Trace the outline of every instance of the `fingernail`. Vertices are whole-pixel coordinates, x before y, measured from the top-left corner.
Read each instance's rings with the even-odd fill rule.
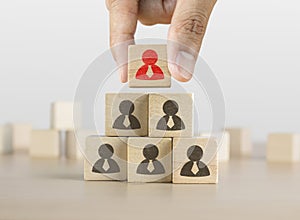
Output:
[[[193,55],[184,51],[179,51],[176,58],[176,63],[178,66],[179,71],[180,69],[180,74],[183,78],[187,79],[191,79],[192,76],[194,71],[196,61]]]

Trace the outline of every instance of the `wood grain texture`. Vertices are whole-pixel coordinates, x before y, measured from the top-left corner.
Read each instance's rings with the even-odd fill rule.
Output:
[[[300,135],[298,134],[286,133],[273,133],[268,136],[267,149],[266,155],[267,157],[267,161],[272,162],[295,162],[300,160]]]
[[[217,149],[217,145],[216,141],[211,138],[206,138],[197,137],[193,138],[174,138],[173,141],[173,178],[172,176],[173,183],[218,183],[218,168]],[[203,157],[199,160],[206,165],[210,173],[210,176],[185,176],[181,175],[182,170],[186,163],[190,162],[188,155],[188,150],[192,145],[196,145],[202,148],[203,152]]]
[[[226,219],[235,220],[252,220],[256,219],[271,220],[279,220],[285,216],[292,220],[299,220],[300,170],[300,163],[286,164],[266,163],[264,158],[237,158],[224,165],[219,165],[220,173],[219,184],[210,184],[206,185],[198,184],[159,184],[155,183],[141,184],[128,184],[124,182],[105,182],[83,181],[83,161],[53,160],[32,160],[25,154],[14,154],[12,155],[0,155],[0,170],[1,182],[0,193],[1,197],[0,202],[0,219],[7,220],[27,219],[34,220],[56,220],[109,219],[116,220],[120,219],[131,220],[149,220],[156,218],[168,220],[194,219],[200,214],[203,219],[214,220]],[[148,212],[155,209],[155,212]]]
[[[193,94],[176,94],[166,93],[164,94],[150,94],[149,97],[149,137],[193,137]],[[184,124],[185,129],[179,130],[163,130],[157,129],[159,123],[166,114],[163,109],[165,103],[170,100],[175,101],[178,105],[178,111],[175,115],[179,117]]]
[[[105,132],[106,136],[148,136],[148,95],[141,93],[106,93],[105,108]],[[130,129],[122,129],[114,128],[114,125],[117,119],[121,119],[122,115],[123,115],[120,110],[121,103],[127,100],[134,104],[134,109],[131,115],[139,122],[140,128]]]
[[[73,102],[53,102],[51,106],[51,127],[52,129],[61,130],[69,130],[74,129],[73,114]]]
[[[29,151],[30,146],[31,142],[31,136],[32,128],[31,124],[25,123],[11,124],[12,130],[12,146],[14,150],[19,151]]]
[[[128,182],[171,182],[172,174],[171,176],[172,170],[172,142],[171,138],[146,138],[142,137],[132,138],[130,137],[128,140]],[[162,166],[163,166],[164,170],[158,174],[142,174],[137,172],[138,169],[142,162],[146,159],[143,153],[143,149],[150,144],[155,145],[158,150],[158,155],[156,158]],[[148,167],[146,164],[145,168]]]
[[[251,132],[249,129],[245,128],[227,128],[226,131],[229,132],[230,136],[230,156],[235,157],[247,156],[247,157],[251,156],[252,150],[251,136]]]
[[[171,77],[170,73],[168,69],[167,56],[167,50],[166,45],[130,45],[128,51],[128,73],[129,87],[132,88],[136,88],[140,87],[144,88],[149,87],[170,87],[171,85]],[[145,65],[145,64],[142,59],[143,54],[146,50],[150,50],[149,49],[153,50],[157,53],[158,57],[158,61],[154,64],[156,65],[161,69],[164,74],[164,79],[154,80],[144,80],[136,79],[136,74],[139,69],[143,66]]]
[[[127,179],[127,138],[111,137],[89,136],[86,141],[85,157],[84,164],[84,180],[100,180],[104,181],[109,180],[116,180],[123,181]],[[119,172],[109,173],[101,173],[93,172],[93,168],[97,162],[101,157],[98,151],[100,146],[102,146],[105,144],[109,144],[113,149],[113,154],[111,157],[112,160],[116,162],[116,163],[119,168]]]
[[[60,143],[59,132],[55,130],[33,130],[31,134],[31,143],[29,152],[31,157],[42,158],[57,158],[59,157],[60,149]]]

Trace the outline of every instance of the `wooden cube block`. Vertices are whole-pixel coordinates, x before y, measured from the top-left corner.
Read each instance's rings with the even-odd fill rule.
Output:
[[[31,124],[24,123],[21,123],[17,124],[12,124],[12,146],[14,150],[21,151],[28,151],[30,147],[31,141],[31,134],[32,128]]]
[[[193,94],[149,94],[149,137],[193,137]]]
[[[171,182],[172,174],[172,142],[171,138],[149,138],[138,137],[134,138],[128,138],[128,182]]]
[[[33,130],[31,134],[31,136],[30,155],[31,157],[44,158],[59,158],[60,150],[60,139],[59,132],[55,130]]]
[[[120,93],[118,94],[106,94],[106,108],[105,115],[106,113],[105,130],[105,134],[108,136],[147,136],[148,132],[148,94],[132,93]]]
[[[73,102],[53,102],[51,108],[51,127],[52,129],[63,130],[70,130],[74,129],[73,114]]]
[[[292,162],[299,161],[300,159],[300,136],[299,134],[277,133],[273,133],[275,134],[270,134],[268,137],[267,150],[267,160],[271,162]]]
[[[4,125],[0,126],[0,154],[5,154],[12,153],[13,150],[12,145],[12,131],[11,126],[7,124],[8,125]]]
[[[173,183],[218,183],[218,168],[217,149],[217,145],[216,141],[211,138],[173,138]]]
[[[86,141],[85,157],[84,164],[84,180],[118,180],[122,181],[127,179],[127,138],[111,137],[89,136]]]
[[[218,145],[218,161],[221,162],[225,162],[229,161],[230,157],[230,137],[229,132],[224,131],[221,135],[220,138],[221,138],[220,140],[216,140]],[[202,133],[201,136],[205,137],[214,138],[214,136],[208,133]]]
[[[250,130],[249,130],[245,128],[227,128],[226,131],[229,132],[230,138],[230,155],[233,157],[246,156],[250,156],[252,152],[252,148],[251,139]]]
[[[129,87],[133,88],[136,87],[171,87],[171,76],[168,68],[167,55],[167,45],[129,45],[128,56],[129,59],[128,64],[128,71]]]
[[[80,146],[79,142],[78,142],[74,131],[67,131],[66,134],[66,158],[71,159],[83,159],[83,155],[81,151],[83,150],[83,147]]]

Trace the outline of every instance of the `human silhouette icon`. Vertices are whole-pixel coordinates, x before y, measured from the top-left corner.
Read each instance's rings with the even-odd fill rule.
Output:
[[[176,115],[179,109],[179,107],[176,101],[172,100],[169,100],[165,102],[163,106],[163,110],[166,115],[163,116],[159,121],[156,128],[159,130],[174,131],[179,130],[183,130],[185,129],[185,125],[181,118],[180,117]]]
[[[159,66],[156,65],[157,60],[158,62],[158,57],[157,53],[153,50],[149,50],[151,49],[147,50],[142,54],[142,60],[144,63],[144,65],[139,68],[136,74],[136,79],[143,80],[159,80],[164,79],[164,74],[162,70]],[[149,70],[151,72],[154,73],[150,76],[147,74]]]
[[[137,168],[137,171],[135,171],[139,174],[152,175],[161,174],[165,173],[165,170],[162,164],[159,160],[155,159],[157,158],[159,154],[159,150],[156,145],[151,144],[147,144],[143,149],[143,155],[146,159],[141,162]]]
[[[192,145],[187,151],[187,157],[188,157],[190,161],[186,163],[185,164],[182,168],[180,174],[181,176],[192,177],[200,177],[209,176],[210,174],[210,172],[206,164],[200,161],[202,159],[203,155],[203,151],[201,147],[197,145]]]
[[[134,105],[131,101],[127,100],[125,100],[121,102],[119,106],[119,110],[121,114],[121,115],[117,117],[113,124],[113,128],[118,129],[128,130],[133,129],[140,129],[141,127],[139,120],[133,115],[134,109]]]
[[[101,157],[99,158],[101,159],[97,160],[92,169],[92,172],[97,173],[108,173],[106,174],[112,173],[116,173],[120,172],[120,169],[118,165],[115,160],[111,158],[113,156],[114,152],[114,151],[113,147],[109,144],[102,144],[98,149],[98,155]]]

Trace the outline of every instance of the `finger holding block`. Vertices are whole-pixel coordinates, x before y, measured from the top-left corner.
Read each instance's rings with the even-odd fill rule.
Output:
[[[193,137],[193,94],[169,94],[149,94],[149,137]]]
[[[148,95],[140,93],[112,93],[110,94],[106,94],[106,108],[105,112],[106,116],[105,123],[105,132],[106,136],[142,136],[147,136],[148,132]]]
[[[207,138],[195,138],[173,138],[173,183],[218,183],[218,169],[217,148],[217,144],[215,140]]]
[[[171,182],[172,174],[172,142],[171,138],[146,138],[139,137],[135,138],[128,138],[128,182]]]
[[[84,163],[84,180],[97,180],[101,181],[110,180],[116,180],[123,181],[127,179],[127,138],[112,137],[88,136],[86,142],[85,156]]]
[[[129,87],[131,88],[162,87],[171,87],[171,75],[168,68],[167,55],[167,45],[130,45],[128,51],[128,59],[129,57],[128,65],[128,73]]]

